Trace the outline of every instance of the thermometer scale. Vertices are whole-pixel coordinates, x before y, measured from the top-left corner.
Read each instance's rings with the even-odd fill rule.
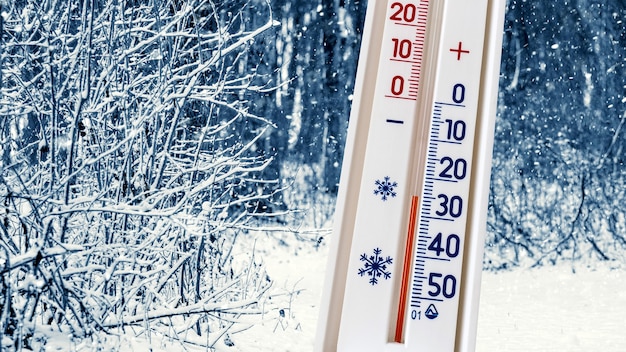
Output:
[[[316,351],[365,352],[399,351],[434,352],[470,351],[474,350],[490,170],[505,0],[428,0],[390,1],[370,0],[368,4],[353,106],[338,198],[334,232],[327,273],[327,283],[320,314]]]

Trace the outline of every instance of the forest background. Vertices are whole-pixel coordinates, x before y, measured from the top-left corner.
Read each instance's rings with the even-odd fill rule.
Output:
[[[0,238],[0,328],[3,348],[23,349],[31,345],[38,325],[67,330],[77,339],[129,329],[175,337],[190,333],[186,340],[211,347],[225,340],[233,325],[248,314],[262,314],[259,303],[272,285],[258,257],[232,258],[234,245],[252,231],[289,231],[299,240],[322,246],[328,236],[321,229],[331,221],[342,161],[366,2],[357,0],[273,1],[122,0],[44,1],[17,0],[0,2]],[[576,0],[559,3],[511,0],[507,4],[485,263],[486,270],[503,270],[565,262],[609,262],[617,268],[623,263],[626,243],[626,172],[624,168],[626,85],[624,81],[626,53],[625,6],[619,1]]]

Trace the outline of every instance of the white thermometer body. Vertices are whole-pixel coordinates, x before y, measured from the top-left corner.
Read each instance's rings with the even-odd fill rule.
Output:
[[[321,311],[316,351],[406,351],[445,352],[473,350],[482,258],[499,66],[505,0],[445,0],[369,1],[354,102],[338,200],[333,244],[330,254],[327,286]]]

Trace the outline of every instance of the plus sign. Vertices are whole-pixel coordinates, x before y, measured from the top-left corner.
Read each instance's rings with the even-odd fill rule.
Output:
[[[469,54],[471,52],[468,50],[463,50],[462,47],[462,42],[459,42],[458,44],[458,48],[455,49],[453,48],[450,49],[451,52],[456,52],[457,54],[457,61],[460,61],[461,57],[461,55],[465,53]]]

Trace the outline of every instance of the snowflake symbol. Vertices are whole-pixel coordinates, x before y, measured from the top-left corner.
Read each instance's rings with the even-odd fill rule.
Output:
[[[378,188],[374,192],[375,195],[381,195],[383,202],[387,200],[389,196],[396,197],[397,193],[393,190],[398,186],[397,182],[390,182],[390,177],[386,176],[383,181],[379,180],[376,180],[375,183]]]
[[[391,276],[391,272],[387,271],[387,265],[392,264],[392,258],[388,255],[386,259],[380,256],[382,250],[378,248],[374,249],[374,254],[368,257],[365,253],[361,255],[360,260],[365,262],[364,267],[358,270],[359,275],[362,276],[367,275],[371,277],[369,281],[370,284],[375,285],[378,283],[378,278],[383,277],[388,280]]]

